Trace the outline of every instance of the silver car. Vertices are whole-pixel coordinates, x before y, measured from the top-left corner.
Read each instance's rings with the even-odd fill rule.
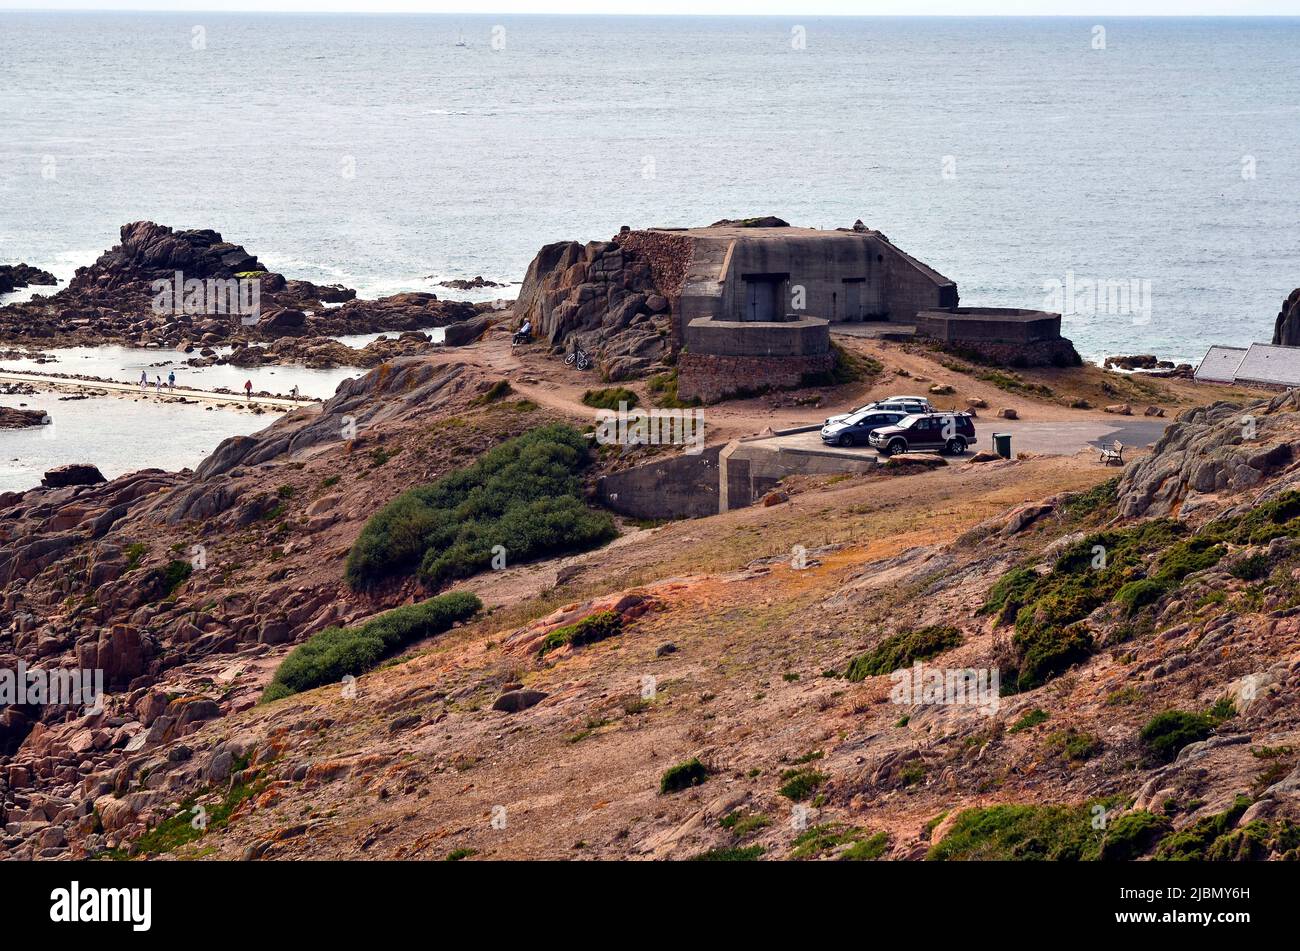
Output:
[[[835,423],[840,423],[852,416],[869,411],[896,413],[904,415],[913,415],[933,412],[931,405],[927,399],[920,397],[900,396],[866,404],[847,413],[835,415],[826,419],[823,426],[829,426]]]
[[[871,434],[880,428],[893,426],[908,416],[900,411],[886,411],[874,409],[866,409],[846,416],[823,427],[820,434],[824,443],[835,446],[848,447],[859,445],[868,446]]]

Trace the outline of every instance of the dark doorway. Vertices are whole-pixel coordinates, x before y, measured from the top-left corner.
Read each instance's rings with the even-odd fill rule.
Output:
[[[865,281],[863,278],[843,279],[844,298],[843,319],[847,321],[862,322],[865,318],[863,293]]]
[[[771,322],[779,320],[785,311],[782,299],[782,291],[789,274],[747,274],[742,277],[745,284],[745,295],[743,320]]]

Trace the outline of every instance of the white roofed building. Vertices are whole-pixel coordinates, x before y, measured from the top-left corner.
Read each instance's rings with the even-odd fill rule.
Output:
[[[1256,343],[1251,346],[1243,357],[1235,373],[1234,382],[1239,384],[1258,385],[1283,388],[1300,387],[1300,347],[1295,347]]]
[[[1270,344],[1254,343],[1248,349],[1212,345],[1193,375],[1197,381],[1279,389],[1300,388],[1300,346],[1285,346]]]
[[[1247,352],[1246,348],[1212,346],[1198,366],[1194,374],[1195,379],[1202,382],[1212,382],[1230,384],[1235,382],[1237,370]]]

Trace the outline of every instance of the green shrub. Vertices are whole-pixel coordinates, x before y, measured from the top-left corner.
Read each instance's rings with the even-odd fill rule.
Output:
[[[577,646],[596,642],[620,634],[622,629],[622,616],[617,612],[611,610],[596,613],[588,616],[573,624],[557,628],[545,637],[539,652],[541,655],[567,644]]]
[[[647,381],[647,387],[654,399],[655,404],[662,408],[689,408],[701,405],[701,400],[694,397],[688,400],[681,399],[678,394],[678,370],[675,368],[670,371],[663,372],[652,377]]]
[[[903,766],[898,775],[901,783],[905,787],[919,784],[925,780],[927,773],[927,766],[922,762],[918,760],[908,763]]]
[[[396,608],[354,628],[329,627],[289,652],[261,697],[264,703],[325,684],[338,682],[346,675],[358,675],[372,668],[382,659],[412,642],[444,632],[457,622],[473,616],[483,607],[477,596],[467,592],[453,592],[412,605]]]
[[[1236,706],[1234,701],[1229,696],[1222,696],[1212,706],[1207,713],[1216,726],[1223,721],[1230,719],[1236,714]]]
[[[1239,544],[1263,545],[1277,537],[1300,537],[1300,491],[1291,490],[1266,503],[1255,506],[1242,516],[1209,523],[1202,531],[1217,538]]]
[[[1146,606],[1157,602],[1168,590],[1168,584],[1150,578],[1129,582],[1122,586],[1116,594],[1114,599],[1121,607],[1127,616],[1132,616]]]
[[[1104,861],[1131,861],[1145,854],[1171,830],[1171,824],[1166,817],[1142,810],[1127,813],[1109,823],[1101,844],[1099,858]]]
[[[977,378],[1014,394],[1035,395],[1049,397],[1054,396],[1054,392],[1048,385],[1029,382],[1017,374],[998,370],[992,370],[977,374]]]
[[[1158,762],[1171,762],[1181,749],[1189,744],[1206,739],[1214,731],[1215,721],[1209,714],[1192,713],[1176,710],[1167,710],[1151,718],[1139,733],[1139,738],[1151,757]]]
[[[1070,494],[1062,503],[1061,510],[1068,519],[1083,519],[1095,514],[1105,514],[1112,513],[1116,502],[1119,477],[1114,477],[1087,490]]]
[[[1189,574],[1215,566],[1226,553],[1227,549],[1210,537],[1199,536],[1173,544],[1158,560],[1155,579],[1169,583],[1182,581]]]
[[[883,856],[888,846],[889,836],[884,832],[879,832],[867,838],[859,840],[851,845],[838,856],[840,861],[870,861],[878,859]]]
[[[127,558],[126,572],[138,566],[141,560],[148,550],[148,546],[144,543],[136,542],[126,546],[123,551]]]
[[[712,862],[725,861],[755,861],[765,852],[764,846],[759,845],[752,846],[715,848],[703,853],[691,857],[690,861]]]
[[[1028,602],[1030,593],[1039,579],[1038,573],[1028,567],[1017,567],[1006,572],[991,588],[984,603],[977,613],[994,615],[1000,623],[1013,620],[1017,611]]]
[[[1148,558],[1163,552],[1156,580],[1171,586],[1185,574],[1221,557],[1221,549],[1200,540],[1181,545],[1187,530],[1183,524],[1169,519],[1157,519],[1128,528],[1094,533],[1063,549],[1048,573],[1041,575],[1024,566],[1011,569],[991,588],[981,611],[995,616],[999,624],[1014,620],[1012,689],[1027,690],[1038,686],[1091,655],[1094,649],[1092,634],[1079,622],[1114,597],[1129,583],[1141,579]],[[1125,592],[1125,599],[1150,596],[1150,591],[1146,587]]]
[[[1012,643],[1017,655],[1017,689],[1026,690],[1039,686],[1073,666],[1087,659],[1093,653],[1093,637],[1084,625],[1077,624],[1067,628],[1052,627],[1031,628],[1029,633],[1013,635]]]
[[[489,567],[495,546],[501,545],[514,563],[543,556],[591,549],[617,535],[611,517],[587,508],[582,499],[578,474],[590,462],[585,437],[572,427],[555,423],[506,441],[485,453],[472,465],[400,495],[371,518],[350,551],[346,569],[347,582],[356,590],[416,570],[424,583],[435,586]]]
[[[828,776],[810,768],[785,770],[781,775],[782,784],[778,791],[780,795],[797,802],[807,799],[824,783]]]
[[[1035,708],[1027,712],[1016,721],[1007,731],[1009,733],[1016,733],[1031,728],[1044,722],[1050,718],[1047,712],[1039,708]]]
[[[887,638],[869,652],[858,656],[850,662],[845,675],[850,682],[858,682],[869,676],[887,673],[910,666],[915,662],[927,660],[962,644],[962,636],[956,628],[951,626],[934,625],[899,633]]]
[[[665,771],[661,778],[660,793],[665,794],[675,792],[701,784],[709,778],[709,770],[697,757],[674,766]]]
[[[584,404],[591,407],[610,410],[618,410],[622,403],[626,409],[636,408],[640,399],[635,392],[624,387],[612,387],[602,389],[586,391],[581,399]]]
[[[1261,579],[1269,573],[1271,561],[1266,554],[1260,553],[1245,557],[1233,564],[1228,570],[1231,575],[1241,580],[1252,581]]]
[[[266,779],[260,778],[255,781],[232,786],[224,792],[216,803],[205,805],[207,823],[195,825],[197,797],[188,798],[181,805],[179,810],[139,837],[134,844],[139,854],[168,854],[180,847],[228,826],[231,814],[247,800],[261,793],[266,788]],[[102,857],[109,860],[125,860],[129,857],[125,843],[112,851],[102,853]]]
[[[1130,685],[1113,691],[1106,696],[1105,703],[1108,706],[1120,706],[1133,704],[1141,698],[1141,692],[1135,687]]]
[[[718,824],[723,828],[729,830],[738,838],[743,838],[757,831],[770,825],[770,819],[761,813],[743,812],[738,810],[728,814],[720,819]]]
[[[1206,847],[1203,858],[1208,861],[1260,861],[1268,858],[1276,851],[1284,861],[1300,861],[1300,826],[1288,819],[1281,818],[1273,820],[1258,819],[1219,836]]]
[[[840,860],[863,861],[878,859],[884,854],[888,843],[888,834],[883,832],[870,835],[863,829],[838,823],[827,823],[809,827],[794,839],[789,858],[796,860],[814,859],[842,846],[849,846],[837,856]]]
[[[833,363],[829,370],[805,373],[801,379],[800,386],[808,387],[835,386],[872,379],[883,371],[883,365],[877,360],[869,355],[850,352],[838,343],[832,342],[831,347]]]
[[[1100,752],[1103,745],[1099,738],[1092,734],[1071,729],[1051,733],[1046,740],[1047,748],[1057,753],[1072,762],[1081,762],[1091,758]]]
[[[943,839],[928,850],[927,859],[940,861],[961,860],[991,861],[1022,860],[1073,861],[1096,858],[1101,842],[1101,832],[1092,828],[1090,806],[1030,805],[1007,805],[967,809],[960,813]]]
[[[1209,852],[1219,838],[1228,834],[1235,826],[1239,818],[1252,803],[1247,796],[1238,796],[1230,807],[1223,812],[1201,818],[1191,825],[1164,838],[1158,847],[1155,856],[1156,860],[1197,861],[1209,859]]]
[[[1171,825],[1167,818],[1145,811],[1129,812],[1110,822],[1104,831],[1094,828],[1094,812],[1098,804],[1114,810],[1121,804],[1111,799],[1074,806],[1048,805],[1003,805],[969,809],[960,813],[943,840],[932,847],[927,855],[930,860],[1043,860],[1130,861],[1147,854],[1158,841],[1162,851],[1173,836],[1168,836]]]
[[[502,379],[495,382],[479,396],[470,402],[470,406],[481,406],[490,404],[504,398],[513,392],[511,384],[506,380]]]
[[[163,570],[163,584],[164,596],[169,595],[189,578],[193,571],[193,566],[189,561],[170,560]]]

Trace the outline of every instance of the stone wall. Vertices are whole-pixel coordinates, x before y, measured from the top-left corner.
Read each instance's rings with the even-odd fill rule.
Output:
[[[977,341],[1021,345],[1044,341],[1060,341],[1061,314],[1021,309],[999,308],[957,308],[922,311],[916,315],[916,333],[950,343],[965,344]]]
[[[1060,335],[1061,314],[1026,309],[954,307],[936,310],[924,310],[916,315],[916,332],[918,337],[927,337],[938,342],[943,349],[979,362],[1012,367],[1047,366],[1078,366],[1082,362],[1071,341]]]
[[[830,371],[834,365],[834,353],[805,356],[723,356],[686,351],[679,356],[678,396],[683,399],[698,399],[706,403],[716,402],[731,395],[774,389],[794,388],[801,385],[806,375]]]
[[[962,341],[940,344],[941,348],[956,355],[991,365],[1013,367],[1051,366],[1064,367],[1081,365],[1082,361],[1069,338],[1060,338],[1055,340],[1026,343],[1009,343],[986,341]]]
[[[605,476],[598,481],[597,490],[602,503],[617,512],[634,518],[663,519],[695,518],[716,514],[719,510],[719,446],[708,447],[700,454],[683,454]]]
[[[660,293],[673,302],[679,296],[692,256],[694,241],[688,236],[662,232],[628,230],[621,231],[613,241],[625,251],[649,264],[654,282]]]
[[[844,473],[868,474],[883,471],[875,453],[858,455],[802,450],[776,449],[767,441],[736,440],[729,444],[719,455],[720,496],[718,500],[719,511],[743,508],[755,503],[791,475],[836,475]]]
[[[829,323],[823,319],[808,317],[776,322],[742,321],[726,321],[703,317],[691,321],[685,329],[685,342],[689,352],[722,356],[777,357],[784,356],[818,356],[830,352]]]

